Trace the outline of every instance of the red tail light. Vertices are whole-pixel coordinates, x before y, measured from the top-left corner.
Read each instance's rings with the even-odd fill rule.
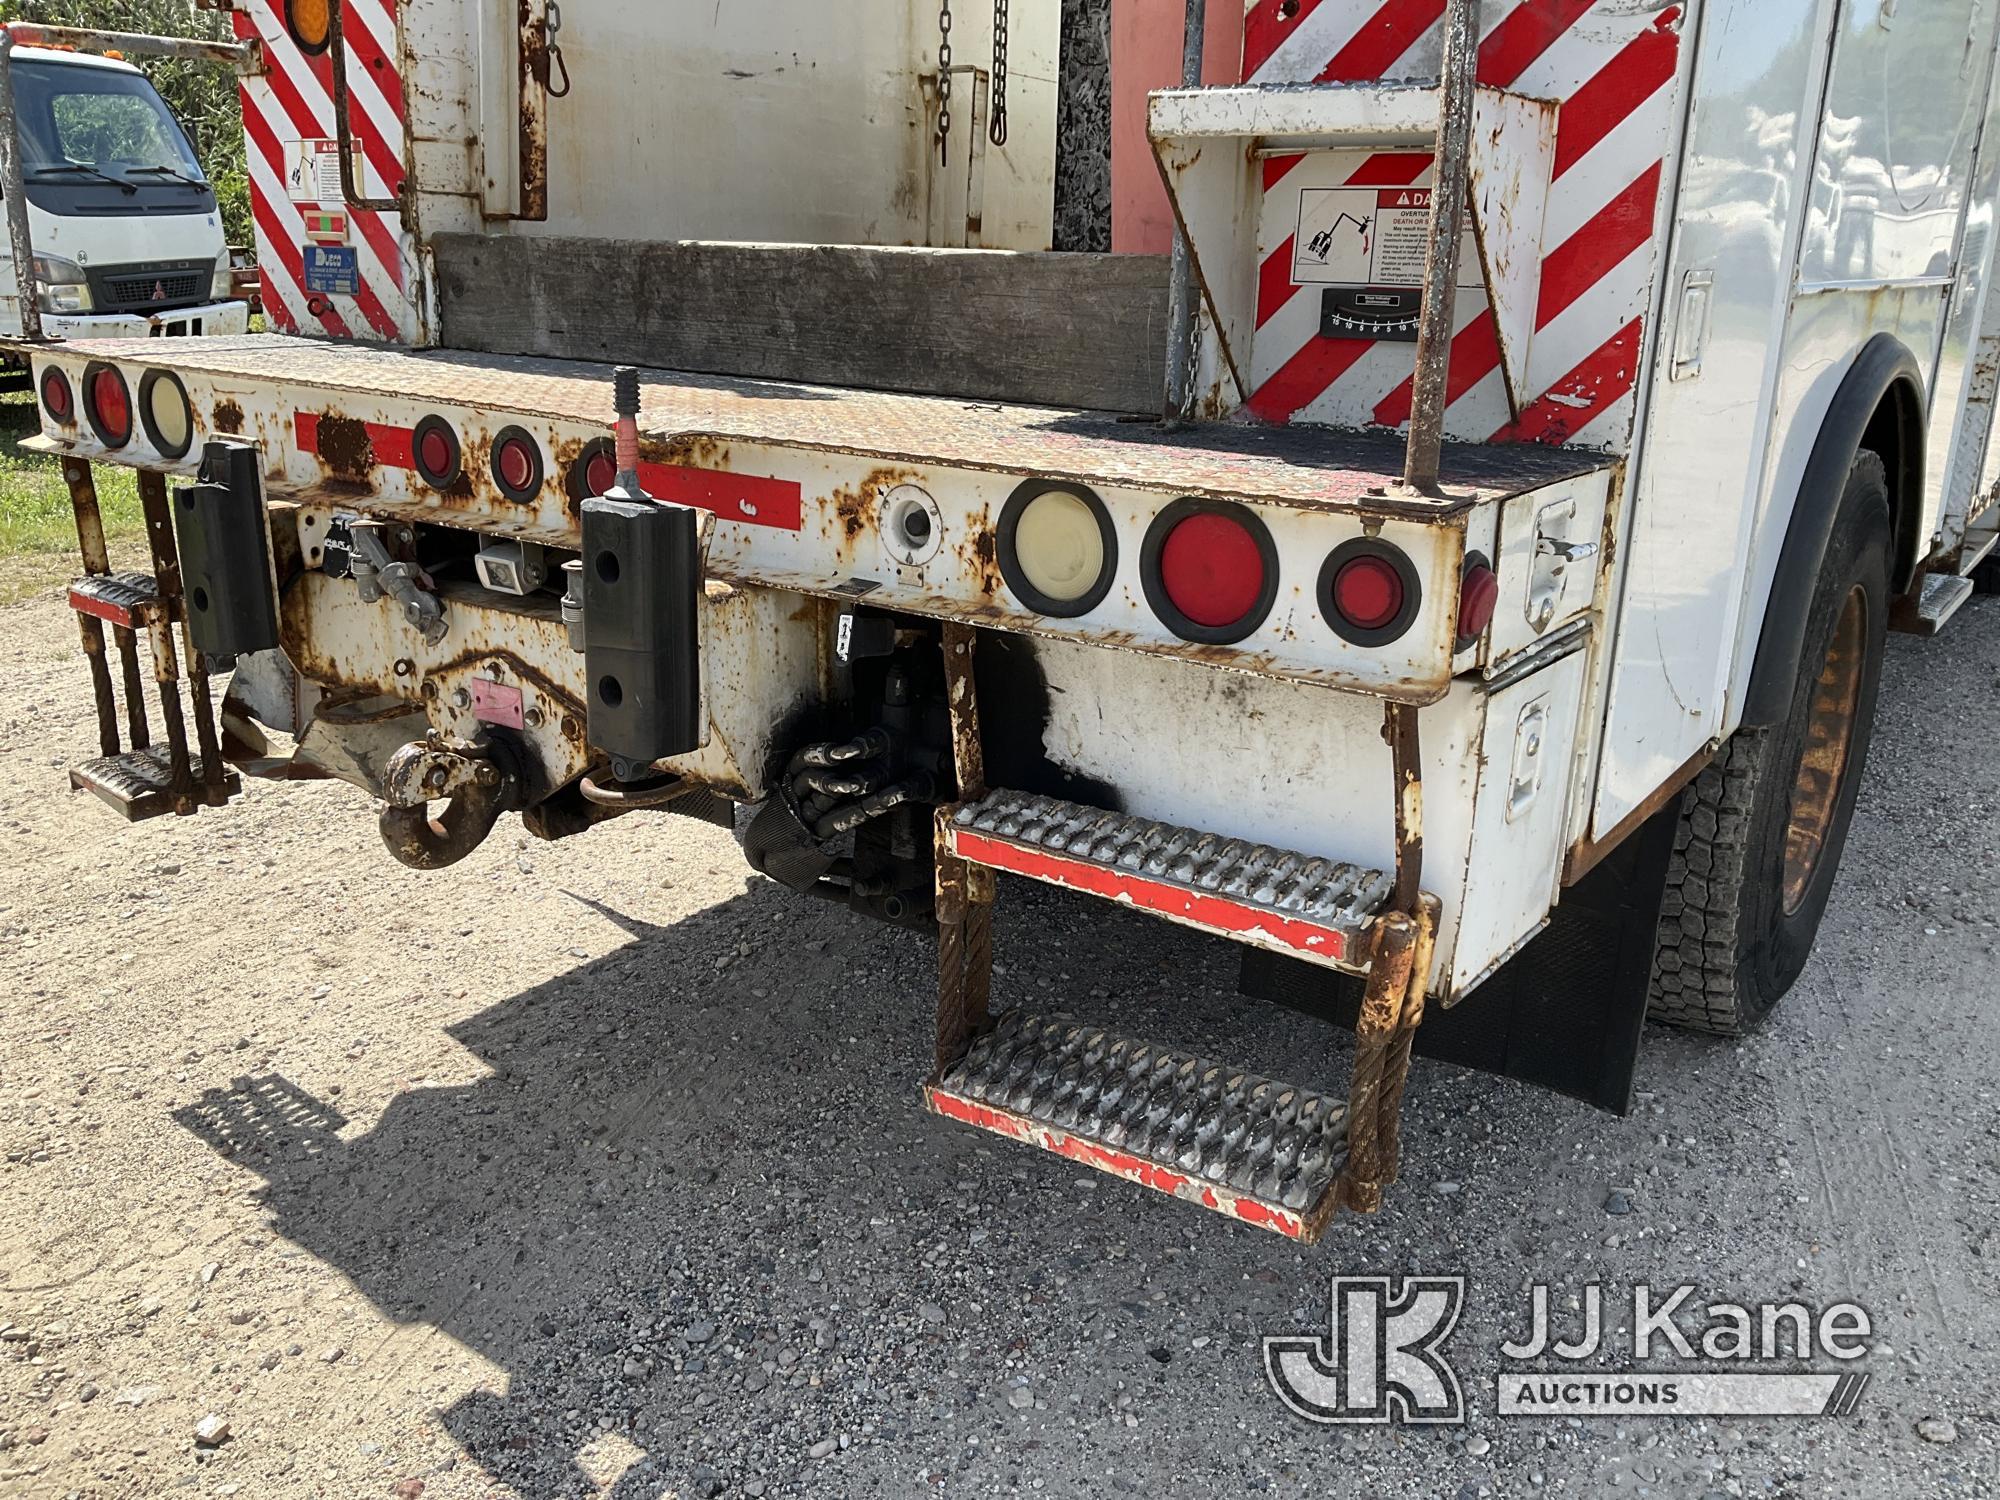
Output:
[[[1475,552],[1466,557],[1461,576],[1457,635],[1454,652],[1466,650],[1485,632],[1496,611],[1500,591],[1497,576],[1483,554]]]
[[[418,473],[432,488],[445,489],[456,483],[461,474],[461,448],[456,433],[442,417],[432,415],[421,419],[414,429],[412,447],[413,459]]]
[[[86,414],[97,437],[108,448],[121,448],[131,439],[133,425],[130,392],[122,372],[108,364],[94,363],[87,368],[85,378]]]
[[[1381,646],[1400,638],[1414,621],[1421,601],[1421,582],[1408,556],[1395,546],[1372,538],[1356,538],[1335,549],[1322,567],[1318,585],[1320,612],[1337,635],[1358,646]]]
[[[1275,599],[1278,569],[1275,545],[1262,521],[1249,508],[1229,502],[1184,499],[1165,508],[1149,527],[1141,555],[1142,579],[1149,603],[1163,622],[1181,638],[1201,643],[1224,644],[1244,639],[1264,622]]]
[[[540,447],[527,431],[519,427],[507,427],[496,435],[491,454],[491,471],[496,485],[507,498],[519,502],[531,501],[537,497],[543,483],[543,465]]]
[[[64,426],[73,424],[75,417],[74,391],[67,376],[60,368],[51,367],[44,371],[41,383],[41,395],[44,408],[52,420]]]
[[[609,449],[592,454],[587,466],[586,477],[590,491],[593,495],[607,493],[617,484],[617,471],[615,458]]]
[[[607,493],[616,483],[617,475],[614,448],[611,439],[601,437],[589,441],[569,463],[564,482],[567,493],[573,501],[577,502]]]

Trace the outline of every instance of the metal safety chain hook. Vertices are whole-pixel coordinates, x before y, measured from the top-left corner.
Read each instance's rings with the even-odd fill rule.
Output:
[[[562,13],[558,0],[548,0],[545,15],[545,27],[547,39],[547,65],[543,72],[542,82],[545,93],[552,98],[566,98],[571,90],[571,82],[562,50],[557,41],[557,37],[562,28]],[[560,87],[554,80],[560,76]]]
[[[993,37],[992,103],[989,139],[994,146],[1005,146],[1008,129],[1007,105],[1009,0],[994,0]]]
[[[939,112],[937,139],[940,165],[948,163],[948,142],[951,126],[951,76],[952,52],[950,36],[952,23],[950,0],[941,0],[939,18],[938,78]]]

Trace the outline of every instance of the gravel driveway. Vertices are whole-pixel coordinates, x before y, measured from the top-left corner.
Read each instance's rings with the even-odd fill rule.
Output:
[[[456,871],[422,876],[390,862],[364,799],[339,785],[257,786],[234,808],[127,829],[62,777],[92,746],[87,682],[67,612],[47,598],[0,610],[0,869],[0,1495],[327,1497],[1108,1494],[1942,1496],[2000,1493],[2000,970],[1995,889],[2000,847],[2000,601],[1976,599],[1939,643],[1894,639],[1863,807],[1816,959],[1770,1028],[1746,1045],[1650,1032],[1637,1111],[1622,1121],[1523,1087],[1419,1061],[1411,1090],[1403,1181],[1376,1219],[1342,1218],[1312,1252],[931,1118],[917,1107],[934,995],[931,946],[750,878],[725,833],[678,818],[630,819],[552,846],[509,822]],[[1877,1324],[1861,1410],[1845,1420],[1513,1419],[1492,1414],[1498,1342],[1524,1330],[1525,1285],[1540,1279],[1560,1308],[1587,1283],[1698,1283],[1704,1297],[1863,1302]],[[1317,1023],[1237,998],[1233,949],[1118,910],[1008,884],[998,909],[998,999],[1063,1007],[1343,1092],[1348,1046]],[[1285,1414],[1262,1376],[1260,1336],[1324,1330],[1331,1273],[1466,1274],[1467,1310],[1452,1341],[1473,1407],[1464,1428],[1315,1428]]]

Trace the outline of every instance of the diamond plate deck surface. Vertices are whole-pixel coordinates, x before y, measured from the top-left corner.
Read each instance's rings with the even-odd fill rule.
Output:
[[[964,1059],[944,1072],[937,1087],[1059,1132],[1120,1151],[1229,1195],[1244,1195],[1309,1219],[1322,1208],[1347,1160],[1346,1107],[1342,1101],[1179,1051],[1138,1041],[1067,1016],[1038,1017],[1010,1011],[991,1032],[977,1036]]]
[[[1446,500],[1391,498],[1386,492],[1401,476],[1404,444],[1393,436],[1338,433],[1324,429],[1208,423],[1171,433],[1109,413],[1021,406],[655,370],[644,373],[641,427],[655,440],[714,439],[857,454],[901,464],[981,469],[1114,487],[1431,517],[1605,468],[1602,456],[1523,444],[1447,446],[1443,462]],[[80,341],[61,346],[66,355],[114,360],[126,367],[158,366],[232,382],[273,383],[607,425],[612,421],[609,365],[442,350],[411,351],[266,334],[144,344],[127,340]]]
[[[956,826],[1090,863],[1341,931],[1358,940],[1394,889],[1391,874],[1325,858],[1013,790],[1001,790],[956,810]]]

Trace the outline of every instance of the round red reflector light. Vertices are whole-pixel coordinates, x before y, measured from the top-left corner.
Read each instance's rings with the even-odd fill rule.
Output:
[[[543,483],[543,466],[540,446],[526,430],[517,426],[509,426],[496,434],[491,451],[491,472],[495,483],[506,498],[521,503],[531,502],[538,498]]]
[[[95,364],[87,370],[85,380],[86,413],[98,438],[107,448],[123,447],[132,435],[133,420],[130,393],[123,375],[114,367],[107,364]]]
[[[434,489],[447,489],[461,478],[461,448],[456,433],[442,416],[430,415],[421,419],[414,429],[412,447],[415,468],[422,479]]]
[[[1462,574],[1455,650],[1464,650],[1482,635],[1492,620],[1496,611],[1500,591],[1497,575],[1480,554],[1474,554],[1468,559]]]
[[[43,405],[50,417],[59,424],[68,425],[74,422],[74,393],[67,375],[60,369],[50,368],[43,375],[41,386]]]
[[[616,461],[610,453],[600,452],[591,456],[588,464],[586,474],[589,489],[593,495],[608,493],[615,485],[617,478]]]
[[[1183,640],[1221,644],[1236,642],[1253,633],[1267,617],[1275,597],[1278,573],[1276,551],[1267,528],[1249,508],[1234,503],[1187,499],[1175,502],[1160,513],[1149,528],[1142,552],[1142,582],[1155,613]]]
[[[1336,573],[1333,583],[1333,603],[1349,623],[1366,630],[1379,630],[1391,622],[1401,610],[1403,595],[1402,579],[1393,565],[1385,557],[1362,556],[1349,561]]]
[[[1422,586],[1414,565],[1402,550],[1382,540],[1358,536],[1336,548],[1324,562],[1318,580],[1317,595],[1321,613],[1334,632],[1349,643],[1362,646],[1383,646],[1405,635],[1415,620],[1421,603]]]
[[[451,465],[451,451],[448,439],[437,429],[423,434],[420,445],[420,454],[425,468],[432,473],[444,472]]]

